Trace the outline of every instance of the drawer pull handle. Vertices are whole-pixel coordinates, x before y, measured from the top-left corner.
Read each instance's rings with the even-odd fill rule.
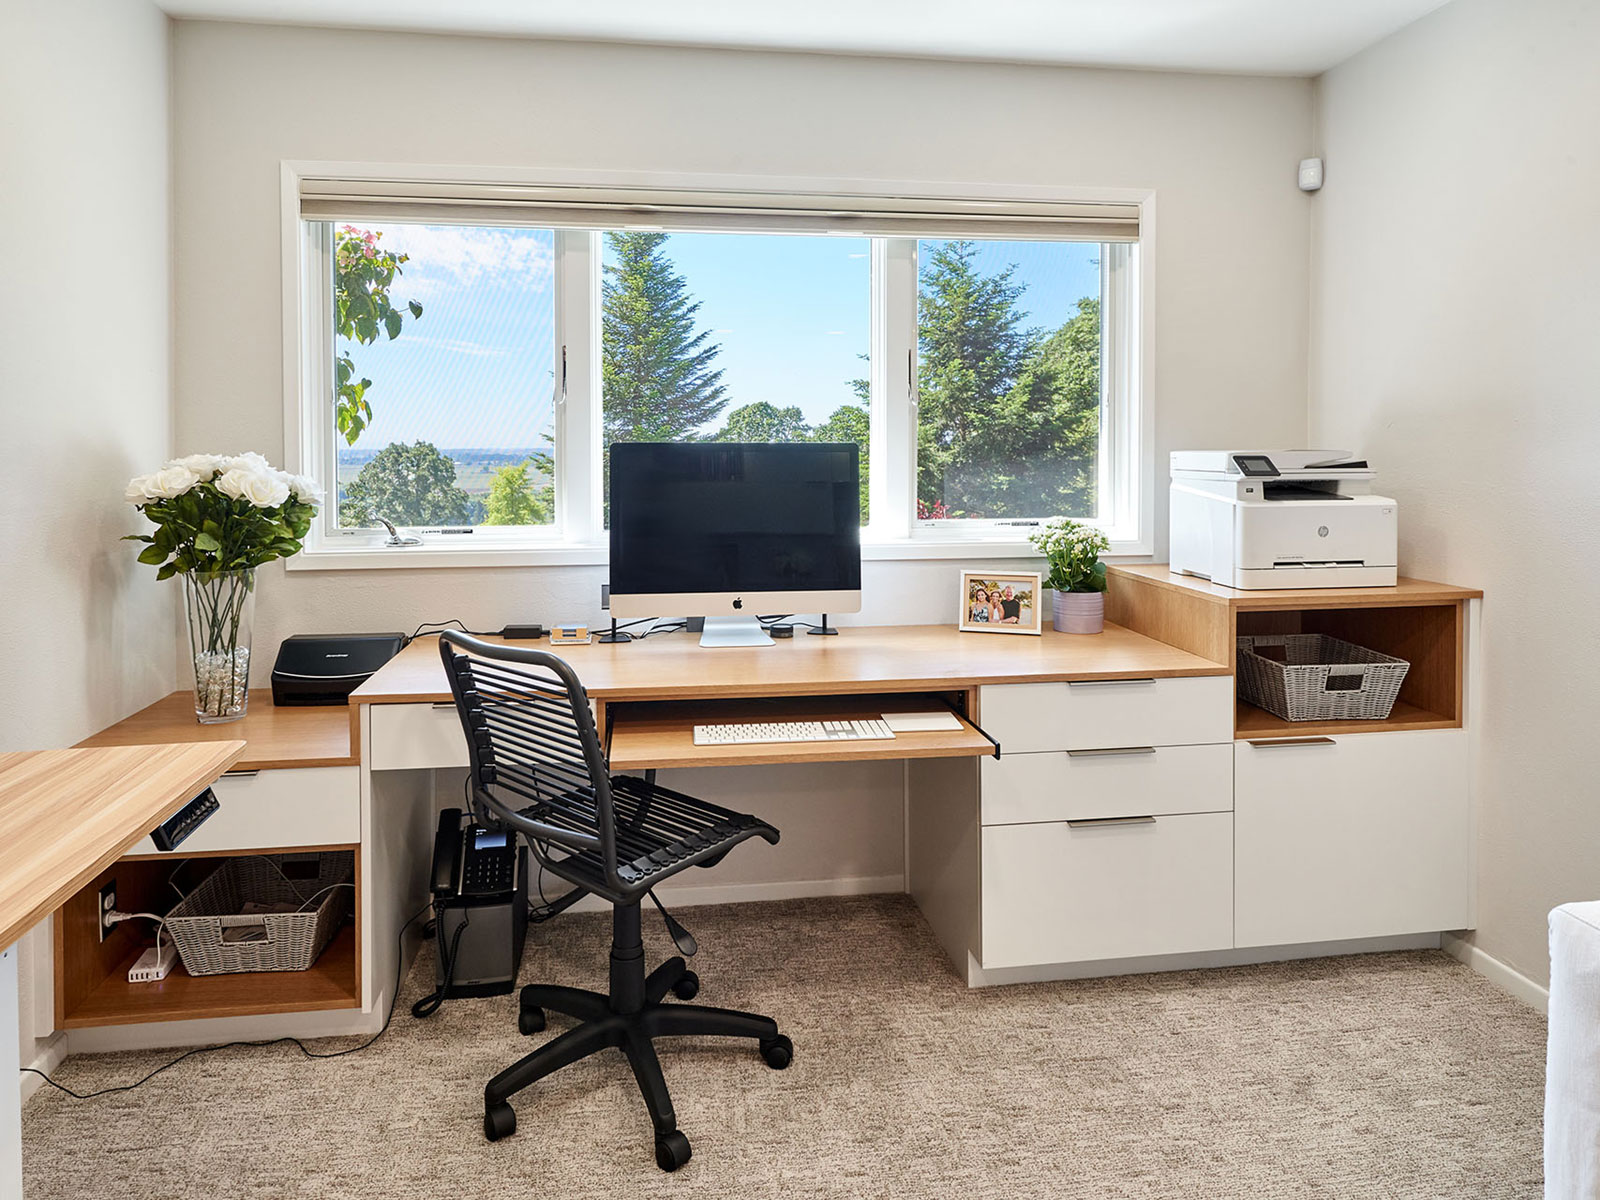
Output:
[[[1154,755],[1157,747],[1151,746],[1133,746],[1129,747],[1090,749],[1068,750],[1067,755],[1071,758],[1100,757]]]
[[[1133,679],[1107,679],[1068,681],[1068,687],[1107,687],[1130,686],[1153,685],[1157,682],[1155,678],[1135,678]]]
[[[231,770],[224,772],[222,778],[231,779],[238,779],[255,778],[260,774],[260,769],[247,769],[245,770]]]
[[[1325,745],[1332,746],[1338,743],[1331,737],[1320,736],[1316,737],[1265,739],[1250,739],[1248,744],[1254,747],[1262,748]]]
[[[446,702],[431,702],[430,707],[434,710],[448,710],[452,712],[456,710],[456,705],[454,701],[448,701]]]
[[[1152,815],[1110,818],[1068,820],[1066,824],[1072,829],[1139,825],[1156,824],[1156,817]]]

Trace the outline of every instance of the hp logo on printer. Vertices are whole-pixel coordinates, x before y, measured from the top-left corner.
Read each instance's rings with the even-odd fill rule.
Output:
[[[1329,527],[1325,525],[1317,527],[1317,536],[1324,538],[1329,535]]]

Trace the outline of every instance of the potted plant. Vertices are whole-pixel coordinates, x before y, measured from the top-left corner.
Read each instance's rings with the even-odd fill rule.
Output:
[[[1049,567],[1046,585],[1055,589],[1052,626],[1056,631],[1071,633],[1099,633],[1103,629],[1106,568],[1099,556],[1109,550],[1110,542],[1102,531],[1063,517],[1054,517],[1030,536],[1031,544],[1046,557]]]
[[[199,722],[209,724],[240,719],[247,711],[251,632],[256,566],[300,551],[322,494],[311,480],[275,469],[258,453],[234,456],[192,455],[168,462],[160,471],[131,480],[124,497],[156,525],[153,535],[128,535],[125,539],[147,543],[137,560],[158,567],[158,580],[182,575],[195,679],[195,710]]]

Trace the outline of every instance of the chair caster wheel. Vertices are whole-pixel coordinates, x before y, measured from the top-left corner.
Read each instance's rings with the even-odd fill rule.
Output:
[[[488,1141],[495,1142],[512,1135],[516,1129],[516,1118],[513,1108],[507,1103],[502,1102],[491,1106],[486,1106],[484,1118],[484,1133]]]
[[[656,1137],[656,1162],[663,1171],[672,1172],[683,1166],[690,1160],[692,1151],[688,1139],[679,1131],[675,1130]]]
[[[518,1017],[518,1029],[523,1036],[530,1036],[546,1029],[546,1017],[543,1009],[534,1005],[520,1009]]]
[[[793,1058],[793,1043],[789,1037],[781,1034],[769,1039],[762,1039],[759,1044],[759,1050],[766,1063],[772,1070],[785,1070],[791,1063]]]
[[[693,971],[688,971],[673,985],[672,990],[675,997],[681,1001],[692,1001],[699,992],[699,976]]]

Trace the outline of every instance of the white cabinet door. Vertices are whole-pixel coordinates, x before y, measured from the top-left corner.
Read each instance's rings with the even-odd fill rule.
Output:
[[[211,788],[220,807],[172,852],[160,852],[148,836],[127,851],[131,855],[168,853],[175,858],[203,852],[360,843],[361,833],[358,766],[259,770],[224,774]]]
[[[1473,924],[1471,838],[1466,731],[1403,731],[1236,744],[1235,803],[1236,944],[1241,947],[1303,943],[1467,928]]]
[[[460,718],[453,703],[371,704],[369,762],[372,770],[390,770],[464,767],[468,765],[468,750]]]
[[[1136,819],[1126,822],[1061,822],[984,827],[982,831],[982,965],[988,969],[1227,949],[1232,943],[1232,815],[1226,812]]]

